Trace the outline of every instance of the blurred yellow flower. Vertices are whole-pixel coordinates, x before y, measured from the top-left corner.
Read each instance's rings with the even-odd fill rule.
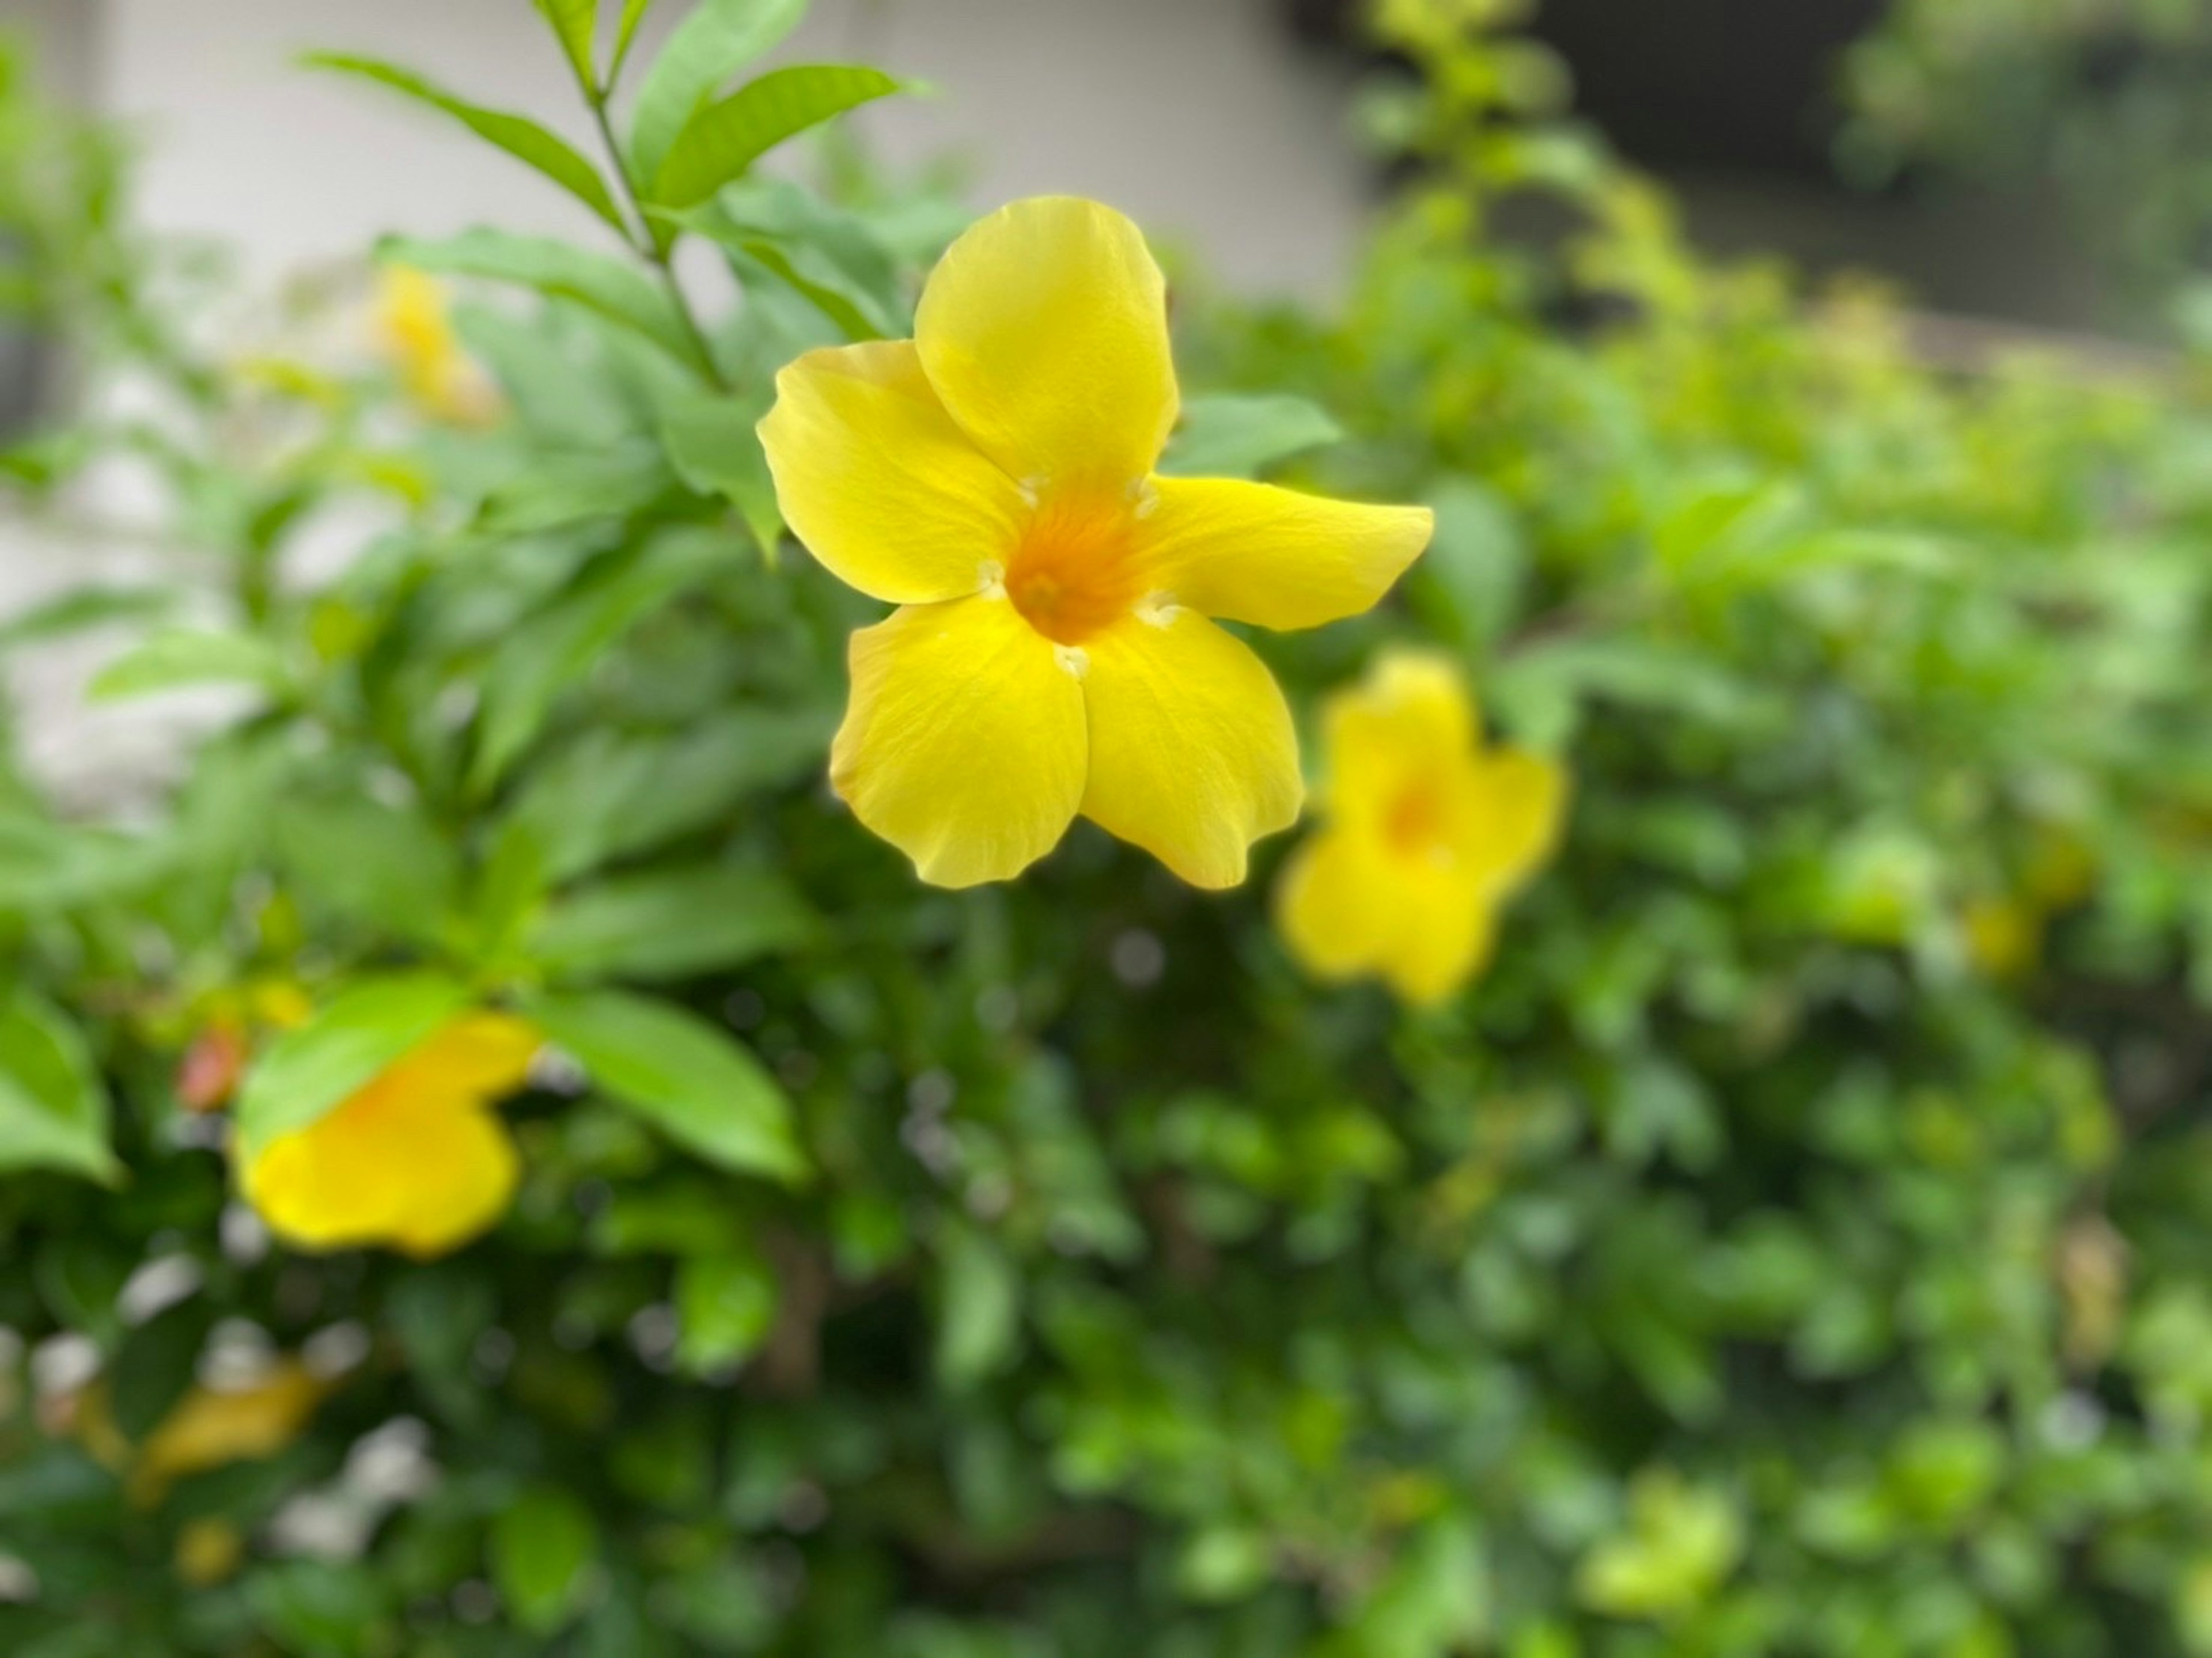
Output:
[[[1279,923],[1294,954],[1314,974],[1333,980],[1379,974],[1407,1002],[1432,1005],[1461,988],[1487,963],[1498,909],[1547,857],[1559,830],[1567,790],[1565,774],[1549,760],[1513,750],[1485,748],[1470,695],[1451,662],[1437,655],[1402,651],[1385,654],[1361,684],[1335,695],[1326,712],[1326,825],[1295,853],[1277,892]]]
[[[452,325],[446,288],[422,270],[397,265],[381,268],[374,307],[378,333],[409,397],[432,418],[458,424],[483,424],[495,413],[495,397],[476,364],[466,353]]]
[[[423,1259],[450,1252],[491,1227],[506,1210],[519,1177],[518,1154],[493,1105],[522,1083],[541,1039],[527,1023],[507,1015],[479,1011],[458,1017],[313,1125],[271,1141],[241,1172],[242,1192],[274,1232],[294,1246],[316,1250],[386,1245]]]
[[[243,1388],[220,1389],[194,1387],[146,1437],[131,1463],[130,1479],[133,1493],[141,1502],[155,1502],[174,1479],[240,1461],[264,1459],[276,1454],[299,1437],[329,1387],[295,1357],[277,1359],[264,1374]]]
[[[1012,877],[1054,847],[1078,813],[1150,852],[1193,885],[1224,888],[1243,878],[1250,842],[1293,823],[1303,799],[1293,726],[1279,690],[1257,657],[1212,617],[1278,629],[1308,628],[1368,610],[1427,544],[1432,521],[1426,509],[1349,505],[1249,482],[1159,477],[1153,471],[1179,413],[1162,276],[1135,225],[1105,206],[1070,197],[1017,202],[975,224],[946,253],[921,295],[915,339],[816,350],[784,369],[761,434],[786,518],[817,560],[842,581],[902,609],[851,641],[852,701],[832,754],[831,783],[866,825],[910,856],[923,880],[953,888]]]

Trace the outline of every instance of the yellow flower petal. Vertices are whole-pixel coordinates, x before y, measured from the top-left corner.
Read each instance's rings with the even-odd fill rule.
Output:
[[[1487,892],[1500,896],[1519,888],[1552,855],[1563,824],[1569,782],[1565,770],[1547,758],[1516,749],[1490,750],[1475,762],[1472,779],[1474,802],[1458,849],[1468,867],[1479,872]]]
[[[1327,716],[1329,826],[1294,855],[1278,894],[1277,920],[1293,954],[1318,977],[1342,979],[1374,972],[1407,1001],[1428,1005],[1446,998],[1486,965],[1493,944],[1498,905],[1528,879],[1554,847],[1564,815],[1568,778],[1553,761],[1515,750],[1482,748],[1473,701],[1449,658],[1400,651],[1382,657],[1362,683],[1333,697]]]
[[[1468,871],[1404,859],[1373,835],[1339,828],[1316,835],[1293,854],[1277,892],[1277,920],[1294,957],[1317,977],[1339,981],[1372,973],[1383,978],[1403,1000],[1432,1005],[1457,990],[1486,964],[1494,939],[1495,906]]]
[[[1125,216],[1097,203],[1066,197],[1018,201],[976,222],[954,243],[929,278],[918,307],[916,332],[921,362],[944,404],[975,443],[1017,480],[1064,487],[1115,489],[1134,483],[1152,471],[1178,415],[1178,398],[1169,342],[1164,280],[1138,228]]]
[[[1331,698],[1323,724],[1328,769],[1326,800],[1331,813],[1351,819],[1377,817],[1386,812],[1401,786],[1462,768],[1476,738],[1477,713],[1463,681],[1451,660],[1434,653],[1399,649],[1385,652],[1361,683]]]
[[[131,1470],[132,1493],[142,1501],[154,1501],[173,1479],[240,1461],[264,1459],[276,1454],[299,1437],[328,1388],[296,1359],[279,1360],[264,1376],[246,1388],[219,1391],[199,1386],[185,1395],[143,1442]]]
[[[1291,854],[1276,891],[1276,920],[1293,953],[1309,971],[1323,979],[1342,981],[1375,970],[1396,926],[1396,894],[1390,866],[1378,840],[1333,828],[1311,835]]]
[[[853,697],[831,752],[831,784],[866,827],[907,853],[925,881],[950,888],[1011,878],[1052,848],[1064,833],[1082,799],[1087,750],[1082,691],[1057,647],[1028,626],[1002,594],[902,609],[884,623],[854,635],[850,653]]]
[[[1084,695],[1090,723],[1091,768],[1082,811],[1112,834],[1150,851],[1191,885],[1218,890],[1243,881],[1250,842],[1294,823],[1303,799],[1294,727],[1283,696],[1267,669],[1248,647],[1194,611],[1177,609],[1129,618],[1086,641]]]
[[[1338,501],[1265,484],[1231,480],[1163,478],[1152,482],[1157,501],[1141,525],[1144,557],[1155,586],[1199,613],[1280,630],[1311,628],[1370,610],[1428,544],[1434,517],[1427,508],[1369,506]]]
[[[758,428],[785,518],[814,556],[841,580],[878,598],[900,604],[967,597],[981,589],[986,564],[1003,564],[1028,509],[1016,485],[962,433],[930,386],[911,341],[824,349],[805,355],[778,374],[778,399]]]
[[[370,1246],[392,1247],[425,1259],[455,1249],[494,1225],[507,1209],[520,1176],[519,1160],[511,1139],[489,1102],[520,1084],[540,1039],[526,1023],[503,1016],[480,1013],[457,1019],[316,1122],[273,1141],[241,1171],[244,1193],[275,1233],[296,1247],[325,1250]]]

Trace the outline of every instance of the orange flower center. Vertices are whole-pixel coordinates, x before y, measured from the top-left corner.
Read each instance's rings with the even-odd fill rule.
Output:
[[[1431,857],[1448,849],[1448,814],[1443,793],[1425,778],[1408,783],[1392,798],[1383,820],[1384,836],[1394,851],[1408,857]]]
[[[1005,575],[1006,592],[1017,610],[1036,631],[1060,645],[1076,645],[1127,615],[1146,594],[1145,573],[1133,550],[1131,514],[1124,506],[1048,501],[1036,512],[1009,561]]]

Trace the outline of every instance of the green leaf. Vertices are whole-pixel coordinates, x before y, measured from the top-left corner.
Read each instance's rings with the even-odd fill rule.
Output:
[[[143,619],[173,608],[178,597],[174,592],[155,587],[88,586],[72,589],[18,612],[0,623],[0,649],[43,642],[115,622]]]
[[[471,998],[461,983],[440,975],[425,972],[361,980],[335,998],[307,1023],[278,1035],[249,1069],[234,1114],[241,1151],[251,1157],[276,1138],[313,1124],[470,1005]]]
[[[744,1249],[686,1258],[678,1270],[674,1297],[680,1331],[678,1349],[679,1361],[694,1374],[720,1370],[750,1357],[764,1343],[773,1327],[780,1300],[780,1287],[770,1265],[756,1249]]]
[[[827,705],[811,708],[737,708],[678,734],[645,736],[594,728],[531,767],[507,821],[532,833],[544,849],[548,879],[563,883],[594,867],[711,827],[750,794],[785,787],[820,772],[839,711]]]
[[[656,179],[668,153],[699,110],[738,70],[778,45],[805,16],[810,0],[702,0],[669,37],[641,87],[631,125],[629,160],[635,179]],[[634,27],[635,19],[625,18],[626,26]]]
[[[249,685],[279,696],[290,683],[281,653],[274,644],[258,636],[179,628],[159,631],[106,665],[93,679],[88,693],[94,701],[116,700],[195,685],[228,683]]]
[[[1406,589],[1414,611],[1443,639],[1465,650],[1478,651],[1489,648],[1517,618],[1528,576],[1528,557],[1521,531],[1506,502],[1491,488],[1470,478],[1449,479],[1432,497],[1437,525],[1431,544],[1410,573]]]
[[[477,228],[439,241],[391,237],[380,245],[383,258],[434,272],[512,283],[580,307],[644,338],[693,371],[706,374],[713,366],[703,360],[671,295],[630,264],[558,241]]]
[[[453,847],[420,813],[362,796],[285,798],[279,805],[275,825],[276,847],[295,889],[346,919],[384,933],[428,943],[438,939],[452,908],[458,884],[458,859]]]
[[[608,79],[610,86],[627,58],[637,29],[653,0],[626,0],[620,21]]]
[[[494,787],[513,761],[536,738],[557,696],[587,673],[602,654],[644,617],[732,562],[737,545],[730,537],[692,528],[663,535],[639,552],[608,561],[556,604],[529,620],[497,651],[483,677],[477,750],[471,770],[471,785],[481,791]]]
[[[302,60],[306,65],[370,80],[441,112],[570,193],[628,240],[629,234],[608,186],[596,167],[569,143],[529,117],[476,106],[402,67],[375,59],[341,53],[313,52]],[[553,17],[581,77],[588,83],[591,74],[591,21],[594,0],[539,0],[540,9]],[[584,33],[580,43],[570,41],[562,15],[581,13]]]
[[[742,176],[759,157],[799,133],[848,111],[902,89],[902,82],[872,67],[855,65],[797,65],[770,71],[723,100],[699,110],[684,126],[653,177],[649,196],[657,205],[678,210],[704,200],[721,186]]]
[[[116,892],[157,872],[164,848],[156,841],[135,840],[106,831],[37,818],[0,815],[0,912],[48,913]]]
[[[184,1395],[194,1381],[198,1360],[216,1312],[208,1297],[196,1294],[165,1309],[126,1334],[118,1349],[109,1371],[112,1378],[110,1403],[115,1425],[128,1440],[142,1440]]]
[[[740,279],[750,286],[766,277],[792,288],[854,341],[911,334],[911,307],[902,281],[902,263],[867,216],[830,203],[788,179],[762,175],[726,185],[711,200],[672,215],[682,226],[719,243],[731,257]]]
[[[522,1494],[495,1521],[489,1542],[493,1580],[523,1628],[542,1636],[566,1624],[578,1609],[599,1554],[599,1533],[589,1509],[571,1492],[555,1487],[537,1487]]]
[[[1250,477],[1292,456],[1340,440],[1344,433],[1325,412],[1303,398],[1287,395],[1222,395],[1192,398],[1184,404],[1182,422],[1162,463],[1161,471],[1172,476]]]
[[[657,1125],[678,1143],[721,1168],[796,1182],[807,1169],[793,1133],[789,1101],[757,1059],[726,1031],[672,1004],[613,991],[543,994],[532,998],[526,1011],[547,1035],[579,1061],[605,1095]]]
[[[721,496],[731,502],[763,555],[772,564],[777,556],[785,528],[774,483],[757,433],[757,422],[765,410],[750,399],[705,396],[667,400],[661,414],[661,431],[669,461],[687,485],[702,494]]]
[[[738,965],[763,955],[799,948],[817,936],[819,920],[786,878],[763,866],[714,865],[652,872],[613,878],[562,899],[545,912],[529,944],[530,953],[550,976],[567,980],[676,979]]]
[[[80,1032],[58,1009],[25,991],[0,1000],[0,1171],[37,1168],[56,1169],[112,1183],[122,1172],[108,1145],[109,1104]]]
[[[533,3],[550,24],[574,70],[579,84],[588,92],[598,89],[593,58],[597,24],[597,0],[533,0]]]
[[[945,1387],[957,1392],[969,1389],[1000,1371],[1012,1358],[1019,1331],[1020,1279],[1016,1268],[995,1240],[969,1225],[953,1222],[939,1244],[940,1273],[935,1368]]]

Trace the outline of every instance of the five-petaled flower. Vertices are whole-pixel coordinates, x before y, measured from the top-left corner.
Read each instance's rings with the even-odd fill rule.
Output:
[[[924,880],[954,887],[1010,878],[1054,847],[1079,813],[1152,853],[1193,885],[1223,888],[1243,879],[1250,842],[1293,823],[1303,799],[1295,732],[1281,694],[1257,656],[1212,618],[1281,629],[1309,628],[1369,610],[1426,544],[1432,524],[1426,509],[1344,504],[1255,483],[1154,475],[1179,410],[1162,276],[1135,226],[1102,204],[1056,197],[1018,202],[973,225],[935,268],[921,300],[914,339],[815,350],[785,368],[761,434],[787,520],[818,561],[851,586],[903,608],[851,641],[852,703],[832,749],[831,783],[866,825],[908,854]]]
[[[1278,890],[1279,922],[1295,955],[1316,975],[1334,980],[1379,974],[1407,1002],[1433,1005],[1467,983],[1488,961],[1498,908],[1540,866],[1558,836],[1566,793],[1566,777],[1551,761],[1518,750],[1483,747],[1474,705],[1451,662],[1434,654],[1398,650],[1383,655],[1363,683],[1338,694],[1327,710],[1325,826],[1296,851]]]
[[[478,1011],[456,1017],[313,1124],[275,1139],[243,1165],[240,1180],[245,1196],[276,1235],[295,1246],[316,1250],[384,1245],[426,1260],[448,1252],[491,1227],[505,1212],[519,1179],[519,1157],[493,1105],[521,1084],[542,1040],[532,1026],[510,1016]]]

